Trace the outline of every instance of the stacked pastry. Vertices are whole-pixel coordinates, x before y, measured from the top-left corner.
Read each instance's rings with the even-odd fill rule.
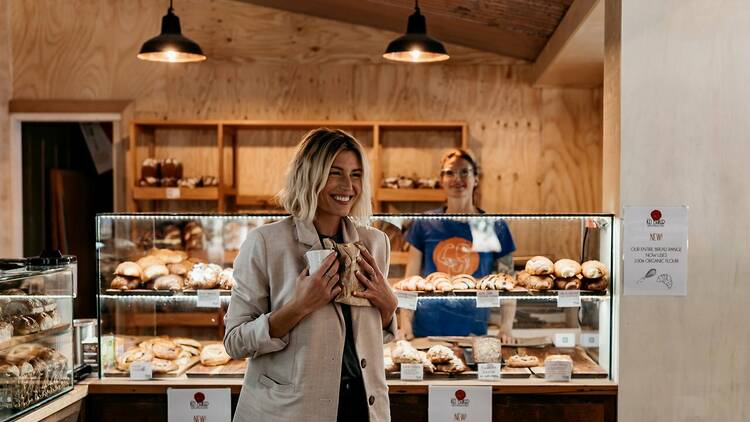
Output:
[[[143,341],[136,346],[117,356],[116,361],[116,368],[121,371],[128,372],[132,363],[137,362],[150,362],[153,372],[157,374],[164,374],[178,369],[195,361],[193,358],[201,355],[202,346],[200,342],[187,338],[154,337]]]
[[[417,276],[411,276],[398,282],[393,285],[394,289],[403,291],[448,292],[455,290],[477,289],[477,282],[475,278],[468,274],[460,274],[451,276],[443,272],[434,272],[424,278]]]
[[[186,187],[190,188],[201,187],[218,186],[218,178],[213,176],[183,177],[183,167],[181,162],[174,158],[159,159],[151,158],[147,158],[142,162],[141,171],[141,177],[138,182],[138,186],[151,187]]]
[[[449,373],[460,373],[469,369],[462,360],[455,354],[453,350],[445,346],[439,345],[433,346],[426,352],[420,351],[415,348],[407,340],[398,340],[395,348],[391,350],[390,356],[384,355],[384,361],[385,367],[387,372],[392,372],[396,370],[399,364],[405,363],[410,364],[422,364],[425,373],[433,373],[438,371]]]
[[[33,402],[43,399],[70,384],[70,380],[67,375],[69,369],[68,360],[64,355],[53,349],[40,344],[26,343],[11,347],[0,352],[0,382],[2,382],[3,398],[0,407],[13,408],[19,408],[26,407]]]
[[[432,364],[434,364],[437,371],[449,373],[459,373],[467,371],[468,368],[460,357],[456,355],[452,349],[441,345],[434,345],[426,352],[426,356]]]
[[[516,285],[516,279],[514,275],[503,273],[499,273],[495,274],[490,274],[480,279],[477,287],[481,290],[503,290],[510,291],[514,289]]]
[[[608,271],[605,265],[598,261],[588,261],[582,264],[570,259],[561,259],[553,263],[550,259],[542,256],[535,256],[527,261],[525,269],[517,274],[517,284],[530,290],[547,290],[555,288],[561,290],[605,290],[608,286]]]
[[[381,182],[381,187],[392,189],[439,189],[440,187],[439,180],[434,178],[421,178],[415,175],[411,176],[398,176],[384,177]]]
[[[208,289],[218,288],[231,290],[235,283],[232,268],[222,269],[219,265],[201,263],[188,258],[184,251],[176,251],[165,249],[152,249],[148,254],[135,262],[127,261],[120,263],[115,270],[115,276],[110,285],[111,289],[126,290],[131,290],[140,288],[158,290]]]
[[[61,318],[57,310],[57,304],[53,299],[39,298],[27,295],[22,289],[7,289],[0,292],[0,296],[8,296],[0,299],[0,342],[8,340],[13,336],[27,335],[54,328],[62,323]]]

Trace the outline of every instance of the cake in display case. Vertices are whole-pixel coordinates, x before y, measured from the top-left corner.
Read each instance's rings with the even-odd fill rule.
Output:
[[[391,246],[388,281],[399,298],[399,340],[384,345],[383,354],[388,378],[399,378],[402,364],[423,364],[425,379],[476,379],[478,363],[496,363],[502,366],[502,376],[544,380],[546,360],[571,362],[573,378],[613,378],[613,329],[616,313],[612,303],[617,284],[613,268],[618,220],[611,214],[565,215],[507,215],[391,214],[373,216],[369,223],[387,233]],[[243,377],[247,361],[230,359],[223,348],[224,318],[235,281],[231,267],[249,230],[288,217],[279,215],[199,214],[100,214],[96,219],[99,284],[100,377],[129,377],[132,364],[149,367],[156,378]],[[333,250],[345,246],[329,245]]]
[[[73,344],[72,315],[75,292],[76,267],[74,258],[58,256],[11,260],[0,260],[0,312],[2,316],[0,323],[0,421],[13,419],[42,405],[73,388]]]

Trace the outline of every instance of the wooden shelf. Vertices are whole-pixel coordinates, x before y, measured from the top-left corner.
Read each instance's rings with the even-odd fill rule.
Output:
[[[236,206],[254,206],[269,207],[278,208],[279,206],[276,202],[273,195],[237,195],[236,198]]]
[[[376,195],[376,200],[383,202],[441,202],[445,201],[445,195],[442,189],[400,189],[378,188]]]
[[[184,188],[176,187],[171,188],[163,187],[134,187],[132,191],[134,200],[219,200],[219,187]]]
[[[70,324],[64,323],[50,329],[31,334],[25,335],[14,336],[7,340],[0,343],[0,350],[4,350],[20,344],[30,343],[51,336],[65,332],[70,328]]]

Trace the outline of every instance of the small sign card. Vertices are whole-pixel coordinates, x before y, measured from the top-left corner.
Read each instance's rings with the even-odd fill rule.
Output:
[[[400,379],[404,381],[422,381],[423,379],[424,368],[422,364],[409,364],[402,363],[400,366]]]
[[[499,291],[495,290],[489,290],[483,291],[481,290],[476,292],[476,308],[495,308],[500,307]]]
[[[137,361],[132,363],[131,363],[129,368],[131,380],[148,380],[152,379],[152,367],[151,362],[143,362]]]
[[[572,362],[568,361],[563,361],[551,360],[546,362],[545,363],[545,380],[550,381],[564,382],[568,382],[571,380],[572,372]]]
[[[197,307],[202,308],[220,308],[221,304],[220,293],[220,289],[214,289],[210,290],[197,290]]]
[[[177,188],[173,187],[171,188],[166,188],[166,195],[167,199],[179,199],[181,195],[180,190],[180,188]]]
[[[561,308],[568,307],[581,307],[580,290],[559,290],[557,298],[557,306]]]
[[[478,379],[481,381],[499,381],[501,378],[501,363],[478,363]]]
[[[599,335],[596,333],[581,333],[581,346],[589,348],[594,348],[599,347]]]
[[[417,309],[417,302],[418,294],[415,292],[397,291],[396,296],[398,300],[398,307],[406,309],[415,310]]]
[[[575,343],[576,335],[573,333],[556,333],[554,337],[554,343],[555,347],[562,348],[571,348],[575,346],[576,342]]]
[[[490,422],[492,418],[492,386],[445,386],[429,385],[428,396],[428,421],[433,422],[454,422],[458,421],[475,422]]]
[[[168,396],[168,422],[183,422],[187,421],[200,422],[230,422],[231,418],[231,395],[230,388],[183,389],[181,388],[169,388],[167,392]]]

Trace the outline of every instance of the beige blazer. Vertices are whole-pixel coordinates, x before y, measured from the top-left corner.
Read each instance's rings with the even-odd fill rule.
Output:
[[[268,421],[335,421],[337,417],[340,377],[345,334],[345,326],[340,304],[332,303],[310,314],[283,338],[270,338],[269,333],[268,314],[292,299],[296,278],[305,266],[304,253],[312,249],[322,249],[318,235],[312,223],[290,217],[259,227],[249,233],[234,263],[234,275],[236,282],[225,319],[226,331],[224,342],[228,354],[235,358],[250,357],[233,422]],[[394,338],[396,331],[395,317],[387,330],[383,330],[380,314],[375,307],[352,307],[353,333],[364,381],[371,422],[390,421],[388,390],[385,380],[382,345]],[[343,237],[346,242],[362,241],[375,258],[381,271],[387,276],[390,250],[387,236],[375,228],[357,226],[346,217],[343,221]]]

